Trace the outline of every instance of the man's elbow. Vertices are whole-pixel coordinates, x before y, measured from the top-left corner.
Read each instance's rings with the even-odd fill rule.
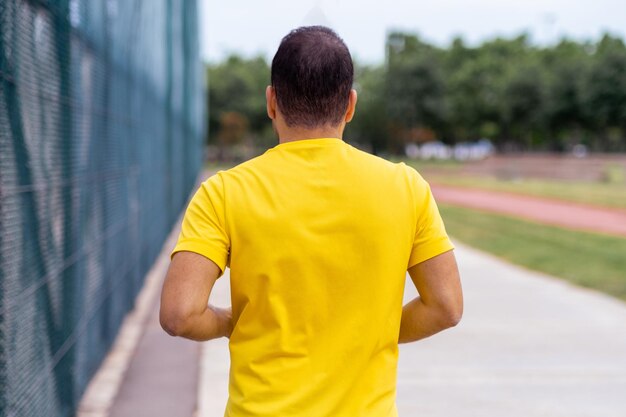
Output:
[[[184,337],[187,332],[188,326],[188,317],[180,312],[175,310],[168,310],[161,307],[159,316],[160,324],[164,331],[171,336],[175,336]]]
[[[462,303],[455,303],[442,307],[440,313],[439,325],[444,329],[455,327],[461,320],[463,315],[463,307]]]
[[[448,327],[454,327],[461,321],[463,314],[463,313],[462,309],[458,309],[454,311],[449,313],[448,314],[447,321]]]

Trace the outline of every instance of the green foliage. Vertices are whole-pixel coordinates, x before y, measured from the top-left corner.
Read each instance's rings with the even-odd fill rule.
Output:
[[[402,153],[407,142],[419,143],[434,139],[450,143],[469,141],[487,137],[503,149],[549,151],[563,151],[581,143],[596,151],[626,151],[626,47],[621,39],[607,34],[596,42],[576,42],[565,39],[552,47],[533,46],[525,34],[509,39],[496,38],[477,46],[467,46],[459,37],[446,48],[436,47],[411,34],[395,32],[388,34],[384,65],[363,66],[356,64],[355,87],[359,94],[356,116],[345,134],[348,139],[367,145],[375,153],[387,152]],[[218,138],[223,113],[234,112],[244,116],[251,135],[258,138],[273,138],[265,112],[264,88],[269,82],[269,66],[262,58],[245,59],[234,56],[217,65],[209,66],[210,139]]]
[[[525,75],[518,66],[526,61],[523,57],[529,49],[525,35],[509,41],[498,39],[488,42],[475,49],[462,51],[458,48],[451,48],[448,60],[458,64],[447,68],[448,92],[447,98],[451,109],[449,121],[453,125],[452,141],[463,141],[475,139],[482,136],[498,141],[509,138],[517,116],[527,117],[529,103],[526,102],[526,95],[519,96],[519,91],[528,86]],[[455,58],[454,53],[463,53],[464,59]]]
[[[385,73],[383,67],[362,67],[357,65],[355,77],[356,81],[354,86],[358,94],[357,115],[347,127],[346,136],[359,143],[369,144],[373,153],[378,154],[386,150],[390,147],[389,141],[388,126],[389,122],[386,115],[384,91]]]
[[[270,72],[269,67],[264,58],[260,57],[246,59],[233,55],[223,62],[216,65],[209,65],[207,69],[208,81],[209,127],[209,142],[213,143],[217,142],[224,123],[224,117],[231,119],[235,113],[239,119],[243,116],[243,124],[252,134],[263,135],[268,124],[265,102],[265,88],[270,82]]]
[[[440,59],[441,51],[429,45],[422,42],[417,37],[396,33],[389,35],[385,98],[388,115],[391,123],[403,129],[409,129],[419,127],[441,127],[445,118],[445,82]]]
[[[626,47],[621,39],[605,35],[598,44],[592,60],[588,76],[585,81],[585,101],[589,104],[586,109],[589,116],[590,125],[599,131],[602,147],[610,149],[623,149],[623,137],[626,132]],[[622,131],[611,136],[609,129],[616,128]]]
[[[590,45],[563,40],[553,48],[543,50],[540,56],[541,64],[545,70],[546,96],[543,115],[546,123],[545,127],[549,133],[546,144],[549,149],[556,150],[561,150],[569,145],[568,140],[577,143],[582,143],[581,130],[588,125],[586,103],[584,96],[585,83],[589,76],[589,67],[591,62],[588,52]]]
[[[626,239],[622,238],[568,230],[474,210],[450,206],[441,205],[441,210],[448,232],[455,238],[470,245],[494,254],[516,264],[566,279],[576,284],[599,290],[626,300],[626,277],[623,273],[626,269]]]

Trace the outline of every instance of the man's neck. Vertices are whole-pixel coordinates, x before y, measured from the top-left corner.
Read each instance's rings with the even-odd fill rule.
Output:
[[[278,132],[279,139],[279,143],[293,142],[294,141],[311,139],[322,138],[336,138],[341,139],[343,132],[343,126],[337,126],[335,127],[324,127],[313,129],[309,129],[293,127],[285,128]]]

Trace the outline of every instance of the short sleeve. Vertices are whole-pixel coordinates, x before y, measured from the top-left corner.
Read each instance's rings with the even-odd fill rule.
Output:
[[[188,251],[202,255],[211,260],[218,266],[223,273],[228,263],[230,240],[225,225],[224,189],[221,177],[217,173],[203,183],[193,197],[188,206],[183,219],[180,236],[172,254],[182,251]]]
[[[414,169],[407,167],[411,180],[412,191],[414,196],[415,208],[417,216],[416,229],[411,252],[407,269],[415,265],[455,248],[446,232],[444,224],[429,185]]]

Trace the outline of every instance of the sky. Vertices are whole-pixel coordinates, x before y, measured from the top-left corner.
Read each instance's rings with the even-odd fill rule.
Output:
[[[201,51],[203,59],[212,62],[220,61],[231,53],[247,56],[263,55],[271,59],[283,36],[292,29],[302,25],[323,24],[332,28],[344,39],[356,60],[365,63],[379,63],[384,59],[385,36],[388,31],[398,29],[419,34],[424,40],[446,47],[455,36],[460,36],[471,46],[497,36],[511,37],[526,31],[534,43],[544,45],[554,43],[564,36],[579,40],[597,40],[605,30],[626,39],[626,0],[435,0],[427,2],[416,0],[200,0]]]

